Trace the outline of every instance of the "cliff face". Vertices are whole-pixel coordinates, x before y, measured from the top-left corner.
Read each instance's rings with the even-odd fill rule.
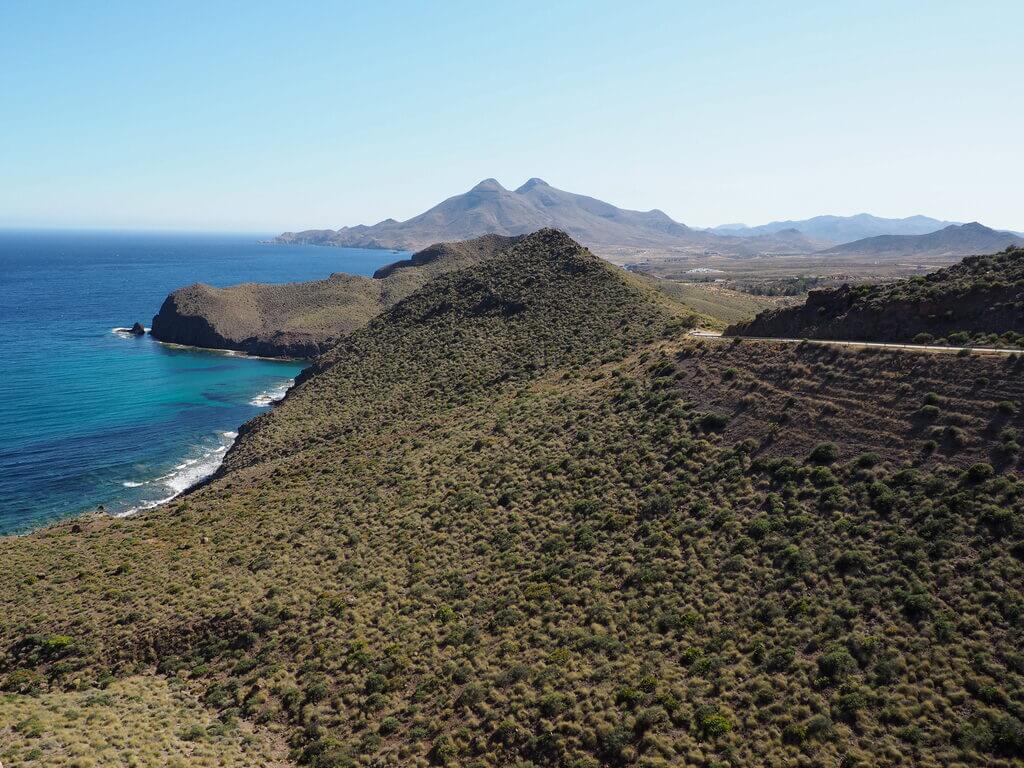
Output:
[[[152,336],[161,341],[208,348],[235,350],[260,356],[315,357],[335,345],[340,338],[365,325],[375,316],[421,287],[434,276],[470,266],[513,245],[520,238],[489,235],[465,242],[433,245],[408,259],[378,270],[373,278],[336,274],[325,280],[279,285],[249,283],[225,288],[197,284],[177,290],[166,298],[152,323]]]
[[[222,289],[198,284],[177,290],[167,297],[152,323],[152,336],[162,341],[210,348],[236,350],[260,356],[312,357],[331,347],[340,336],[362,326],[380,310],[381,285],[373,280],[346,275],[334,275],[326,280],[283,285],[245,284]]]
[[[161,341],[198,347],[241,351],[252,355],[278,357],[308,358],[318,355],[336,343],[337,338],[327,333],[279,330],[256,334],[234,334],[223,327],[212,313],[202,309],[188,308],[184,300],[186,291],[207,287],[197,285],[174,292],[165,299],[157,315],[153,318],[152,335]]]
[[[906,342],[948,338],[953,343],[994,341],[995,336],[1018,344],[1017,337],[1024,333],[1024,249],[1010,249],[999,254],[971,257],[956,265],[919,278],[876,286],[844,286],[837,289],[810,291],[805,305],[763,312],[751,321],[730,326],[725,335]]]

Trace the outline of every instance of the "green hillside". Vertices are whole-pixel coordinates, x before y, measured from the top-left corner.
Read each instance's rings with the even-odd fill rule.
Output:
[[[0,685],[17,711],[56,697],[71,706],[100,685],[173,685],[197,697],[221,726],[195,736],[235,750],[243,731],[286,740],[292,762],[321,768],[362,765],[541,766],[1017,766],[1024,753],[1024,594],[1024,490],[1018,464],[1024,382],[1021,359],[919,357],[743,342],[706,345],[685,335],[697,319],[553,230],[543,230],[461,271],[438,276],[324,354],[279,406],[245,426],[222,469],[210,483],[163,507],[131,519],[83,518],[0,544]],[[4,766],[51,762],[41,734],[0,748]],[[108,738],[114,727],[96,723],[94,738]]]

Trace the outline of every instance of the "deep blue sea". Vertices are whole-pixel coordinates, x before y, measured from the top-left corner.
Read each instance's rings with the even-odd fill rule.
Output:
[[[0,231],[0,534],[21,532],[65,516],[100,507],[116,515],[141,510],[174,496],[215,470],[241,424],[269,407],[285,390],[303,365],[171,348],[146,337],[138,338],[114,331],[140,320],[147,328],[167,293],[195,281],[224,286],[246,281],[283,282],[324,278],[335,271],[365,275],[408,254],[388,251],[260,244],[267,235],[221,235]]]

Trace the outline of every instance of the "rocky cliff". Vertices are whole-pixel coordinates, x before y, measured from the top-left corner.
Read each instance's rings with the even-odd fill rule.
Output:
[[[519,238],[488,235],[471,241],[433,245],[410,258],[381,269],[371,278],[336,273],[325,280],[279,285],[250,283],[224,288],[196,284],[175,291],[166,298],[152,323],[152,336],[161,341],[208,348],[234,350],[262,356],[312,357],[322,353],[337,343],[340,338],[365,325],[380,312],[406,297],[437,275],[467,267],[510,246]]]

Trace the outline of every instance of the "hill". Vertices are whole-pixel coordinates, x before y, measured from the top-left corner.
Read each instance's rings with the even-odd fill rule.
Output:
[[[883,218],[864,213],[851,216],[824,215],[802,220],[777,221],[762,225],[750,227],[742,224],[731,224],[715,227],[712,231],[719,234],[752,237],[777,233],[784,230],[794,229],[808,237],[834,244],[841,244],[882,235],[919,235],[935,232],[953,223],[918,215],[900,219]]]
[[[263,356],[312,357],[330,348],[343,336],[364,325],[383,310],[404,298],[438,274],[464,268],[512,244],[516,239],[489,235],[468,242],[436,244],[416,254],[412,258],[378,270],[373,279],[337,273],[326,280],[284,284],[245,284],[224,288],[198,284],[176,290],[167,297],[152,323],[152,335],[160,341],[208,348],[236,350]]]
[[[1018,647],[1024,576],[1024,489],[1018,465],[1022,361],[862,353],[748,341],[705,344],[685,336],[692,319],[556,231],[541,231],[465,269],[438,276],[348,336],[315,364],[279,406],[245,426],[217,477],[183,497],[134,519],[84,518],[0,543],[0,683],[18,712],[44,696],[60,713],[127,680],[161,691],[163,681],[194,693],[217,722],[185,733],[200,744],[235,749],[238,728],[281,735],[294,762],[319,768],[365,765],[529,766],[806,765],[1015,765],[1024,753],[1024,663]],[[50,759],[51,741],[21,737],[1,754],[6,766]],[[104,739],[112,727],[94,717],[89,738]]]
[[[884,235],[855,241],[824,250],[820,254],[841,256],[858,255],[866,257],[886,259],[913,258],[941,258],[960,257],[981,253],[991,253],[1012,246],[1024,246],[1024,238],[1011,233],[993,230],[976,222],[948,226],[938,231],[920,235]]]
[[[957,344],[1023,344],[1024,337],[1024,249],[1013,248],[991,256],[972,256],[955,265],[920,277],[878,285],[844,286],[838,289],[811,291],[804,306],[764,311],[751,321],[735,325],[726,330],[726,335],[901,342],[919,341]]]

